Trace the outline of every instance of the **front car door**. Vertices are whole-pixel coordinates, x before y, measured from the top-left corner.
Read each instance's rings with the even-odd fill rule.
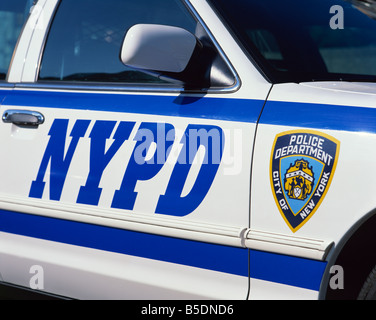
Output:
[[[0,160],[3,169],[0,175],[1,242],[8,244],[1,247],[0,271],[3,281],[26,287],[32,284],[32,270],[43,270],[43,285],[34,282],[35,289],[75,298],[215,298],[246,299],[249,287],[248,270],[249,251],[244,246],[244,233],[249,227],[249,203],[252,150],[256,124],[270,87],[245,56],[206,3],[197,3],[196,7],[179,0],[102,1],[84,0],[39,1],[39,17],[26,25],[34,31],[20,39],[8,81],[15,84],[15,89],[7,94],[0,107],[5,120],[0,124],[1,147],[7,151]],[[225,75],[226,81],[191,91],[178,84],[123,65],[120,60],[122,42],[129,28],[139,23],[169,25],[186,29],[210,46],[220,63],[210,71]]]

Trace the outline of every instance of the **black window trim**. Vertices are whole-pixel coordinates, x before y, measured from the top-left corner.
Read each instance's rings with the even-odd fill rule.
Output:
[[[268,83],[273,84],[277,84],[277,81],[271,77],[272,76],[268,73],[266,68],[263,62],[261,57],[253,50],[248,51],[238,37],[218,10],[212,3],[211,1],[207,1],[210,7],[221,21],[243,52],[259,72]]]

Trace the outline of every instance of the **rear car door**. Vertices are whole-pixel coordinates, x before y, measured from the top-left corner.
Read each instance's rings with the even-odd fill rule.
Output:
[[[196,9],[191,4],[176,0],[103,1],[91,0],[49,0],[40,2],[40,14],[34,24],[31,40],[21,39],[8,81],[15,83],[15,91],[8,92],[1,106],[0,141],[5,152],[0,160],[3,169],[0,175],[0,242],[8,244],[1,247],[0,271],[3,281],[25,287],[30,286],[32,266],[39,266],[43,272],[43,285],[36,288],[52,293],[75,298],[217,298],[245,299],[248,291],[248,252],[243,243],[244,232],[249,226],[249,208],[251,157],[256,123],[270,87],[246,58],[208,6],[201,2]],[[123,42],[129,29],[138,24],[173,26],[184,29],[195,35],[212,60],[207,81],[193,86],[170,77],[157,76],[152,72],[127,66],[120,61]],[[174,62],[174,52],[165,51]],[[241,84],[250,84],[246,91]]]

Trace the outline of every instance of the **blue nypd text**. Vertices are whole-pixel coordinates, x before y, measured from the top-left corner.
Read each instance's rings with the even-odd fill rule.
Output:
[[[114,175],[124,172],[121,184],[118,189],[114,192],[111,207],[120,209],[133,210],[137,196],[136,185],[139,181],[148,181],[156,177],[168,160],[173,146],[179,144],[180,150],[176,160],[165,193],[161,194],[156,205],[155,213],[176,216],[184,216],[194,211],[201,203],[207,194],[213,182],[222,159],[225,140],[222,129],[217,126],[199,124],[188,124],[183,134],[178,137],[176,128],[170,123],[119,121],[95,121],[80,119],[75,121],[72,129],[68,133],[69,119],[55,119],[49,131],[49,140],[42,158],[36,178],[31,184],[29,197],[36,198],[42,198],[46,188],[46,179],[49,179],[49,192],[47,196],[50,200],[60,201],[69,170],[80,142],[84,139],[89,139],[90,147],[88,175],[85,184],[80,187],[76,201],[78,203],[97,206],[101,197],[102,191],[100,184],[104,171],[111,161],[121,148],[131,148],[131,158],[123,160],[124,166]],[[188,193],[183,195],[183,189],[192,166],[197,160],[200,150],[204,150],[196,180]]]

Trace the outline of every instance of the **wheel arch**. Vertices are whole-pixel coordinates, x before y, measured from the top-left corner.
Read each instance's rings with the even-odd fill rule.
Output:
[[[350,300],[357,299],[359,293],[370,272],[376,264],[376,208],[362,218],[350,228],[334,248],[334,251],[330,254],[321,287],[319,297],[320,299],[335,300]],[[335,265],[342,267],[343,273],[343,288],[332,289],[330,285],[331,277],[335,275],[330,273],[330,268]]]

